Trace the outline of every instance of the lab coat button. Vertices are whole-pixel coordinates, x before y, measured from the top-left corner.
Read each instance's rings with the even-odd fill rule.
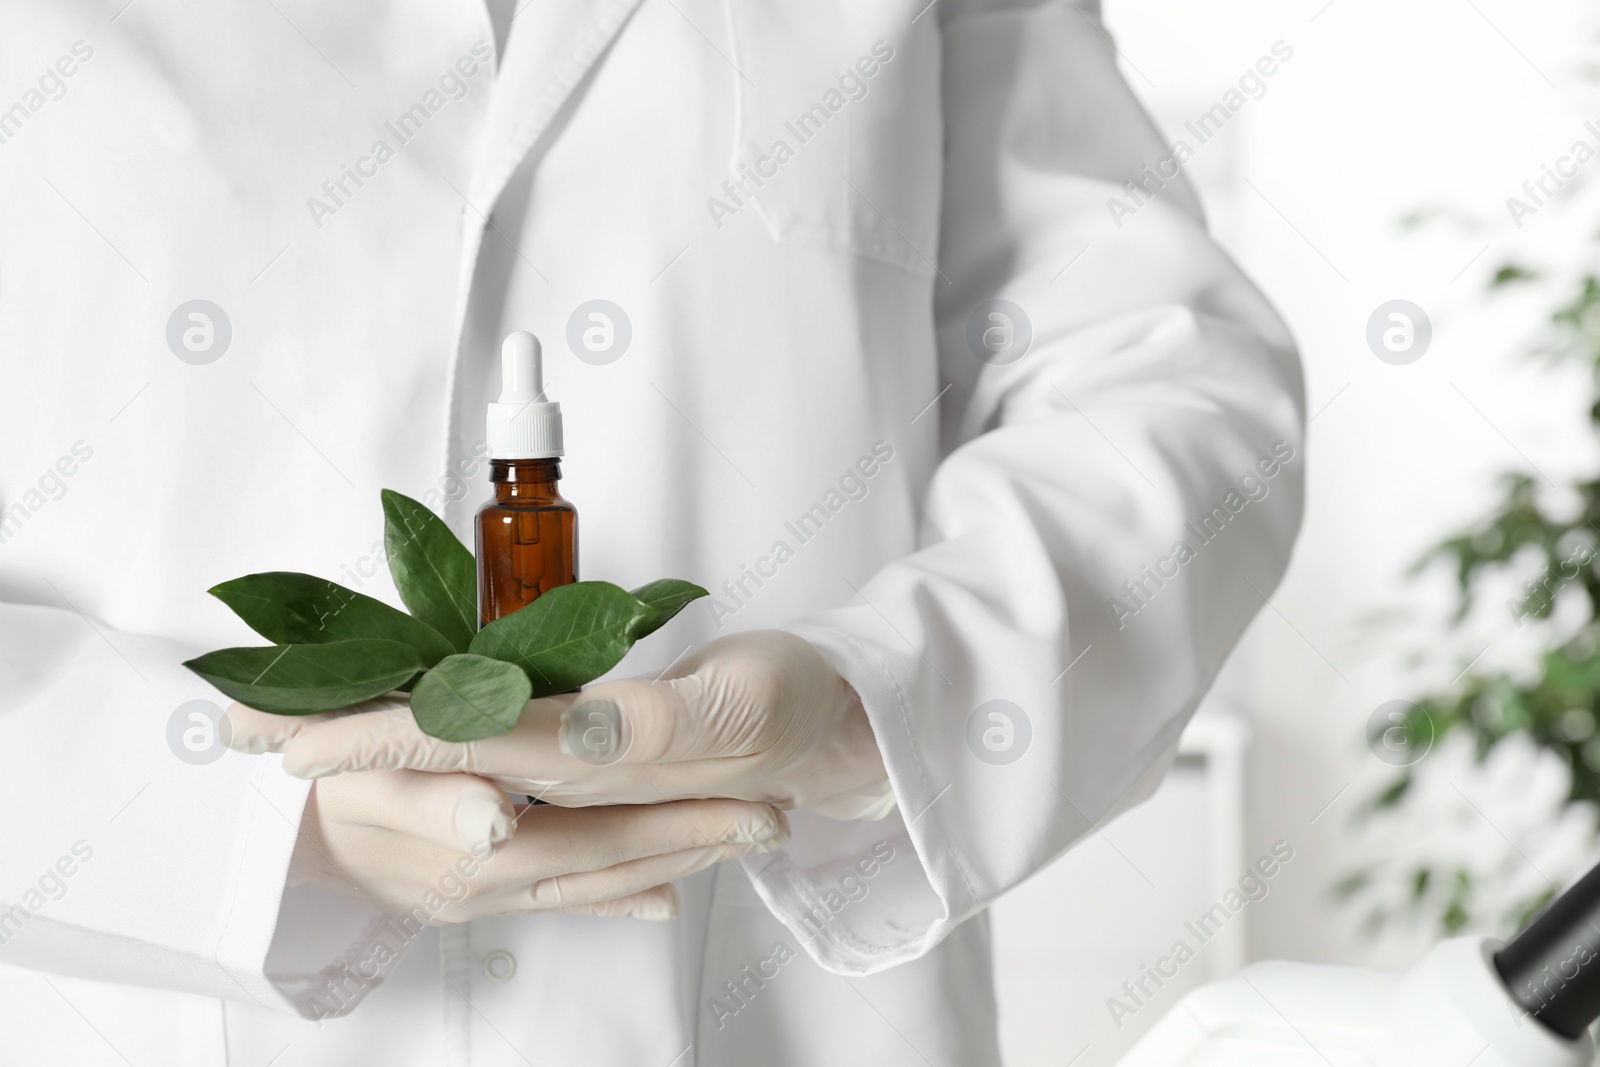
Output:
[[[507,982],[514,976],[516,969],[516,961],[512,954],[504,950],[497,950],[490,953],[485,957],[483,966],[486,976],[492,981],[499,983]]]

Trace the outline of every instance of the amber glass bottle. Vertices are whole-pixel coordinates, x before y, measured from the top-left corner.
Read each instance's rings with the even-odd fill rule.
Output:
[[[476,540],[480,625],[486,625],[527,605],[545,591],[577,581],[577,511],[573,504],[562,497],[557,486],[560,476],[560,459],[491,459],[491,479],[495,495],[477,513]]]
[[[564,453],[560,404],[549,400],[544,391],[541,347],[535,335],[522,330],[508,335],[502,346],[502,387],[498,400],[488,405],[486,428],[494,497],[478,511],[475,531],[480,627],[525,607],[548,590],[577,581],[577,509],[559,494],[560,458]]]

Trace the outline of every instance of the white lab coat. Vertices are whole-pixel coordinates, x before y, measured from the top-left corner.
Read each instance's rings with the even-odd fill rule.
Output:
[[[0,828],[0,1063],[318,1065],[990,1064],[998,1061],[984,907],[1153,786],[1186,719],[1283,570],[1301,513],[1302,382],[1290,338],[1260,295],[1207,237],[1191,190],[1179,179],[1118,221],[1106,202],[1168,153],[1115,70],[1113,49],[1093,18],[1058,2],[537,0],[515,21],[498,75],[484,4],[467,0],[175,4],[156,0],[12,0],[0,21],[0,324]],[[581,575],[628,584],[677,575],[716,594],[636,649],[618,673],[647,675],[720,631],[786,625],[816,643],[864,698],[899,805],[887,820],[848,824],[797,811],[787,848],[688,879],[682,918],[660,924],[549,915],[483,921],[402,937],[357,905],[283,886],[306,788],[266,756],[184,763],[169,744],[169,720],[186,700],[222,698],[178,665],[203,649],[259,642],[204,589],[256,569],[310,571],[394,600],[379,554],[381,486],[429,500],[463,535],[487,488],[481,441],[497,337],[517,327],[546,339],[551,393],[566,410],[565,491],[581,510]],[[979,360],[967,324],[993,298],[1024,308],[1032,342],[1020,359]],[[232,339],[213,363],[178,359],[168,318],[195,298],[223,309]],[[624,309],[632,341],[611,363],[568,343],[569,317],[597,298]],[[497,951],[516,961],[509,981],[490,981],[483,961]]]

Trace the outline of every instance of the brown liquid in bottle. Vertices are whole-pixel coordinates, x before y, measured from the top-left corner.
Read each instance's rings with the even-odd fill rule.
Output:
[[[491,459],[491,479],[496,495],[477,512],[476,543],[480,627],[532,603],[542,592],[577,581],[577,512],[575,506],[561,496],[556,484],[560,478],[560,459]]]

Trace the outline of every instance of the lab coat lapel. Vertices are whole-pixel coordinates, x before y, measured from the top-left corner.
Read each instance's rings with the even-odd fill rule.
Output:
[[[532,0],[513,22],[496,79],[477,163],[467,192],[452,347],[449,362],[444,469],[449,470],[457,427],[457,377],[462,339],[478,255],[489,216],[508,181],[639,4],[641,0]]]
[[[474,205],[487,214],[515,169],[632,13],[641,0],[532,0],[512,24],[503,63],[497,74],[485,134],[471,192]]]

